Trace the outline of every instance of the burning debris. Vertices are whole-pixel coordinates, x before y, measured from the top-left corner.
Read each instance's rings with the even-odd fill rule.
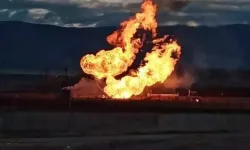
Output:
[[[157,38],[157,23],[155,18],[157,6],[150,0],[144,0],[141,6],[141,12],[136,14],[127,21],[121,22],[121,29],[115,31],[106,38],[108,42],[116,48],[109,50],[103,50],[99,51],[96,55],[90,54],[87,55],[82,58],[80,64],[83,71],[88,74],[93,76],[97,79],[106,79],[106,85],[104,88],[104,92],[109,96],[113,98],[129,98],[134,95],[138,95],[142,93],[145,87],[151,86],[157,83],[163,83],[173,71],[181,53],[181,48],[175,40],[168,40],[168,36],[164,36],[163,38]],[[136,55],[143,46],[144,39],[139,38],[135,38],[138,29],[142,29],[146,31],[150,31],[152,34],[152,44],[153,44],[151,52],[148,52],[143,60],[144,62],[137,70],[131,71],[131,73],[125,76],[120,79],[116,79],[115,77],[127,71],[128,67],[130,67],[134,61],[136,57]]]

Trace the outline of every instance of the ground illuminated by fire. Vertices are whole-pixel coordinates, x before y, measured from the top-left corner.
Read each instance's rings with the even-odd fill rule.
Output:
[[[109,96],[113,98],[123,98],[121,99],[129,98],[134,95],[138,95],[142,93],[145,87],[154,85],[159,82],[163,83],[173,71],[181,53],[181,48],[175,40],[167,40],[168,36],[167,35],[162,38],[157,38],[157,34],[156,30],[158,25],[156,19],[155,20],[156,15],[157,7],[151,0],[144,0],[141,6],[141,12],[137,13],[127,21],[121,22],[121,29],[115,31],[110,35],[107,38],[108,43],[114,46],[115,48],[111,50],[100,50],[96,55],[90,54],[87,55],[82,58],[80,64],[83,71],[88,74],[93,75],[97,79],[106,79],[106,85],[104,88],[104,92]],[[151,31],[152,37],[153,38],[152,42],[153,46],[150,52],[147,53],[143,61],[145,62],[136,70],[131,70],[129,74],[125,76],[120,79],[115,79],[115,76],[119,75],[127,71],[128,67],[132,65],[138,53],[141,49],[146,39],[142,37],[138,38],[134,37],[137,33],[138,29],[142,29],[146,31]],[[175,54],[175,57],[172,55]]]

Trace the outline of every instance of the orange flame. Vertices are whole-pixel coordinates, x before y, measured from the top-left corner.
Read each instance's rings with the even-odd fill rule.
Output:
[[[147,54],[143,61],[147,62],[131,74],[126,76],[119,80],[115,79],[114,77],[126,71],[130,65],[131,66],[135,59],[136,55],[143,44],[143,39],[137,38],[133,38],[138,29],[142,29],[147,30],[152,32],[152,37],[155,38],[157,35],[156,31],[157,23],[155,18],[156,14],[156,5],[150,0],[145,0],[141,6],[141,12],[132,17],[127,21],[122,22],[120,30],[116,31],[107,37],[107,41],[112,45],[116,47],[111,50],[102,50],[95,55],[87,55],[82,58],[80,64],[82,69],[85,73],[90,74],[99,79],[106,78],[106,86],[104,90],[106,94],[113,98],[129,98],[134,95],[138,95],[141,94],[146,86],[151,86],[158,82],[164,82],[174,69],[175,65],[177,62],[181,52],[181,49],[177,42],[172,40],[168,43],[165,42],[168,36],[161,38],[155,39],[152,42],[154,45],[151,52]],[[176,57],[172,57],[175,52]]]

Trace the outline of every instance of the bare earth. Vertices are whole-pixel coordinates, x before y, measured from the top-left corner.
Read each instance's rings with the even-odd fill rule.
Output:
[[[1,149],[8,150],[31,150],[35,149],[44,150],[64,150],[68,149],[77,150],[167,150],[192,150],[196,149],[211,150],[234,150],[238,149],[243,150],[249,150],[250,146],[250,134],[242,133],[233,133],[231,134],[192,134],[170,135],[150,135],[116,136],[108,136],[90,137],[68,138],[43,138],[33,139],[35,138],[27,139],[2,139],[0,143]]]

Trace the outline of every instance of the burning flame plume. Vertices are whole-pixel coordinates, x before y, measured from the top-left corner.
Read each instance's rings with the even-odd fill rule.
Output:
[[[181,53],[181,49],[177,42],[173,40],[168,41],[170,42],[165,42],[168,36],[163,36],[165,37],[156,39],[157,33],[156,34],[157,23],[155,18],[156,16],[156,5],[150,0],[145,0],[141,6],[141,12],[132,17],[127,21],[121,22],[121,29],[114,32],[110,35],[107,38],[108,43],[116,47],[111,50],[102,50],[95,55],[91,54],[87,55],[82,58],[80,63],[82,70],[86,73],[94,76],[95,78],[100,79],[106,78],[106,86],[104,90],[106,94],[113,98],[129,98],[134,95],[138,95],[141,94],[146,86],[151,86],[158,82],[163,83],[172,72],[179,58]],[[145,64],[140,67],[135,71],[119,80],[115,79],[115,76],[119,75],[127,70],[129,66],[131,66],[134,61],[139,50],[143,45],[143,39],[134,37],[138,29],[143,29],[149,31],[151,31],[153,40],[152,42],[154,45],[151,51],[147,53],[144,59]]]

